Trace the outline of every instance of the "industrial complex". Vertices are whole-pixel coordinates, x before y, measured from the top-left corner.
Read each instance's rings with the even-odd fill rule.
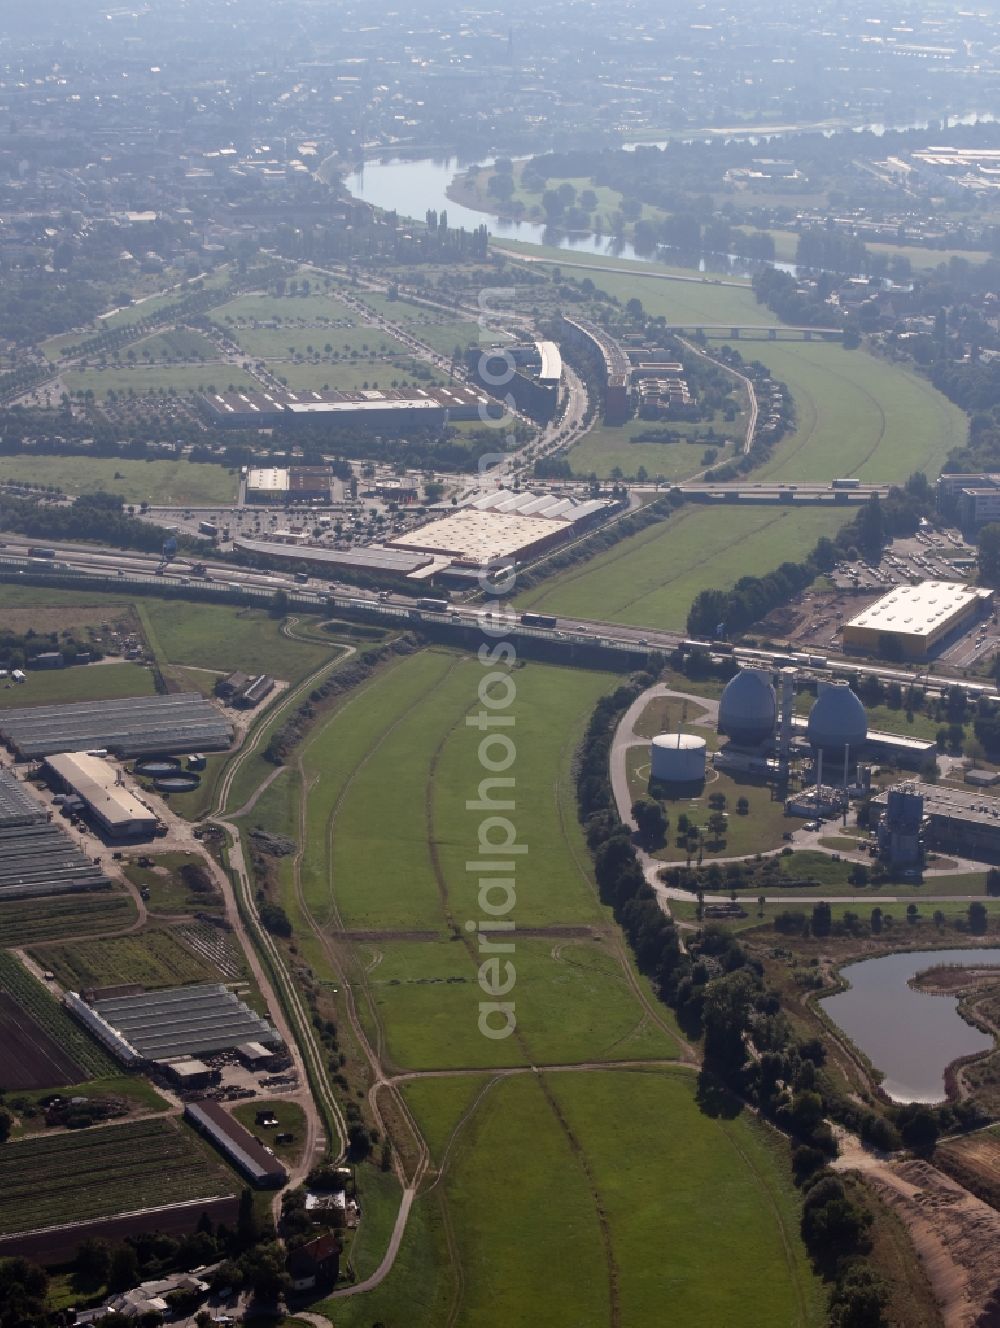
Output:
[[[79,798],[92,819],[106,836],[113,839],[151,835],[157,827],[158,818],[154,811],[126,786],[124,773],[103,758],[84,752],[67,752],[48,756],[42,768],[55,786]]]
[[[205,393],[200,399],[204,413],[215,426],[237,428],[291,428],[318,420],[347,427],[366,426],[399,428],[443,425],[449,421],[477,419],[488,406],[488,398],[479,391],[458,383],[445,387],[394,389],[371,388],[355,392],[268,390],[264,388]]]

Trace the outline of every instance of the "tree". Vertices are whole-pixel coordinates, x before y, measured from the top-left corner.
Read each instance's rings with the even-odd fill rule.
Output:
[[[986,906],[981,901],[975,901],[969,905],[968,916],[970,931],[977,935],[983,935],[987,931],[988,917]]]
[[[108,1285],[111,1290],[119,1291],[130,1289],[139,1283],[139,1264],[135,1249],[130,1244],[122,1244],[115,1247],[110,1257]]]
[[[668,826],[668,819],[660,803],[651,798],[641,798],[632,804],[632,816],[636,823],[640,838],[647,847],[662,844],[665,838]]]
[[[832,914],[829,902],[822,901],[813,906],[811,926],[813,935],[819,937],[829,936],[832,923]]]
[[[0,1143],[6,1142],[9,1138],[13,1127],[14,1118],[11,1112],[0,1105]]]
[[[987,870],[985,886],[987,895],[992,896],[1000,896],[1000,869],[994,867]]]
[[[988,523],[978,533],[978,558],[979,579],[986,585],[1000,585],[1000,523]]]
[[[939,1131],[937,1121],[932,1111],[926,1107],[914,1104],[900,1113],[899,1128],[902,1140],[905,1145],[917,1152],[928,1153],[932,1152],[937,1141]]]
[[[830,1300],[829,1328],[882,1328],[886,1322],[883,1311],[889,1300],[889,1290],[882,1278],[873,1268],[865,1264],[858,1264],[848,1269],[838,1281]]]
[[[84,1282],[94,1285],[101,1285],[107,1282],[111,1266],[111,1251],[107,1242],[101,1239],[89,1238],[82,1242],[78,1248],[74,1266],[77,1273]]]

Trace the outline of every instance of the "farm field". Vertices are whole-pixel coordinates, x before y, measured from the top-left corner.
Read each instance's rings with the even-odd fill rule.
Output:
[[[98,1077],[115,1073],[115,1064],[101,1046],[84,1031],[32,974],[28,972],[15,956],[6,951],[0,951],[0,993],[4,994],[29,1016],[58,1047],[90,1077]],[[4,1206],[0,1196],[0,1209]]]
[[[98,400],[104,400],[110,391],[122,396],[165,396],[172,390],[177,395],[203,391],[213,386],[220,390],[230,386],[244,389],[256,386],[256,381],[235,365],[219,361],[207,364],[143,365],[140,361],[133,368],[68,370],[61,376],[67,392],[92,391]]]
[[[33,955],[38,962],[51,970],[64,988],[78,991],[83,988],[135,983],[150,989],[218,980],[221,976],[217,969],[186,946],[169,930],[151,928],[123,937],[48,945]]]
[[[24,684],[0,683],[0,709],[16,707],[151,695],[155,689],[153,676],[149,669],[135,663],[102,663],[48,670],[28,670]]]
[[[130,895],[118,890],[102,891],[35,899],[0,902],[0,934],[5,945],[16,946],[35,943],[67,936],[79,937],[126,928],[136,919],[135,905]]]
[[[0,1061],[4,1090],[40,1089],[54,1087],[80,1080],[84,1072],[9,994],[0,991]]]
[[[91,1219],[194,1199],[233,1194],[238,1182],[213,1156],[194,1133],[173,1119],[154,1119],[17,1141],[7,1144],[0,1154],[0,1234],[38,1229],[62,1223]]]
[[[56,486],[72,494],[103,492],[118,494],[128,503],[137,504],[145,500],[151,503],[182,506],[233,502],[237,496],[238,478],[235,473],[213,464],[198,464],[183,460],[134,460],[119,458],[20,455],[0,458],[0,481],[22,481]]]
[[[784,561],[801,559],[822,535],[831,536],[846,520],[844,512],[816,508],[793,510],[786,507],[742,508],[707,508],[689,504],[676,514],[623,541],[584,564],[577,565],[518,595],[513,603],[519,609],[599,619],[631,625],[683,631],[692,601],[702,589],[729,587],[744,575],[763,575]]]

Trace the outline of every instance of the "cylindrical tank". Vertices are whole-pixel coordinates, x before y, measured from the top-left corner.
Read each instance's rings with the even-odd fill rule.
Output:
[[[671,783],[692,783],[704,780],[706,771],[706,757],[707,745],[705,739],[694,735],[679,733],[666,733],[653,737],[651,745],[651,777],[655,780]]]
[[[867,735],[867,717],[863,704],[845,680],[836,680],[828,683],[821,683],[817,699],[809,713],[807,733],[811,746],[839,753],[848,745],[854,750],[866,741]]]
[[[775,691],[768,673],[754,669],[744,669],[733,677],[725,688],[720,702],[718,728],[720,733],[725,734],[740,746],[757,746],[773,735],[777,720],[777,704]]]

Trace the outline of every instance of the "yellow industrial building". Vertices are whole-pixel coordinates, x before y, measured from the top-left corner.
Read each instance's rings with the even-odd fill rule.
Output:
[[[897,644],[900,657],[909,660],[925,660],[940,643],[957,630],[982,615],[992,602],[992,591],[955,582],[925,581],[917,585],[899,586],[872,604],[845,624],[843,630],[843,648],[871,654],[885,654],[889,640]]]

